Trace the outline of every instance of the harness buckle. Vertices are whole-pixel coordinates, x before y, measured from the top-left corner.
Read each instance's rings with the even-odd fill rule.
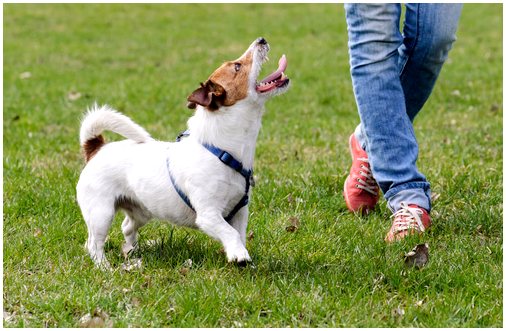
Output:
[[[220,155],[218,157],[220,161],[221,161],[228,166],[239,172],[241,172],[243,168],[242,164],[235,159],[231,154],[225,151],[222,151]]]
[[[221,161],[227,165],[231,165],[230,164],[234,158],[228,152],[224,151],[220,154],[219,158],[220,160]]]

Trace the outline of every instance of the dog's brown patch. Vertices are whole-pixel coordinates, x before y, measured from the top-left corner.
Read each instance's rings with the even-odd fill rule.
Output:
[[[194,109],[197,103],[213,111],[218,109],[222,106],[230,106],[241,100],[246,98],[248,94],[250,72],[252,67],[253,59],[253,52],[249,51],[236,60],[226,62],[213,72],[206,82],[202,84],[200,88],[194,91],[188,98],[188,107]]]
[[[85,142],[83,146],[83,151],[85,158],[86,162],[89,162],[95,155],[99,150],[105,143],[105,140],[102,135],[98,135],[98,136],[91,139]]]

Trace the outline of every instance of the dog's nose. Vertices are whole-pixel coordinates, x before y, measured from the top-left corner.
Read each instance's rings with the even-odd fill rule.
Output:
[[[267,44],[267,41],[262,37],[261,37],[257,39],[257,43],[263,45]]]

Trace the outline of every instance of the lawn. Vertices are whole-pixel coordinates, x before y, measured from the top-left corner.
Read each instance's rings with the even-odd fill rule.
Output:
[[[368,218],[347,213],[341,190],[350,164],[347,139],[358,121],[349,72],[346,28],[342,4],[154,4],[150,5],[90,4],[4,4],[3,103],[3,308],[5,327],[76,327],[86,325],[124,327],[503,327],[503,103],[502,4],[465,4],[455,45],[432,95],[414,124],[420,146],[419,168],[426,174],[438,199],[434,202],[432,231],[423,237],[386,246],[383,239],[390,225],[390,214],[384,201]],[[219,243],[197,231],[155,221],[141,229],[138,252],[131,258],[142,258],[141,268],[123,270],[121,214],[114,221],[105,250],[114,272],[97,270],[83,248],[87,231],[75,199],[75,186],[84,163],[77,138],[82,114],[93,102],[106,103],[130,116],[159,140],[173,140],[192,112],[186,108],[186,98],[222,61],[236,58],[260,35],[271,43],[270,63],[265,64],[264,75],[275,68],[278,58],[286,53],[292,90],[268,103],[258,142],[255,165],[256,185],[251,203],[248,248],[257,268],[239,268],[226,262]],[[430,262],[421,270],[405,268],[402,255],[422,240],[430,245]]]

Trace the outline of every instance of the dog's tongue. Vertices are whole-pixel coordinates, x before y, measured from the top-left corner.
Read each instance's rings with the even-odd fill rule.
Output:
[[[261,83],[266,83],[274,80],[280,77],[282,73],[286,70],[287,66],[287,60],[285,55],[283,54],[278,63],[278,69],[274,72],[262,80]]]

